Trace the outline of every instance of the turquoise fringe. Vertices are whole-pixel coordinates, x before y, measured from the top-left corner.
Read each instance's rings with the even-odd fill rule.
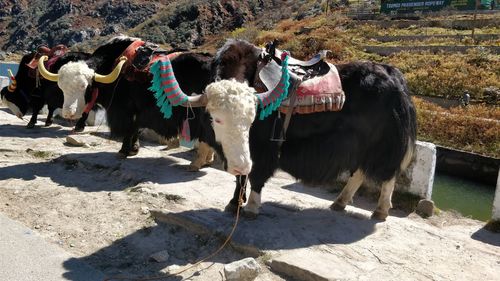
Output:
[[[259,120],[263,120],[270,115],[279,108],[283,100],[287,98],[290,84],[290,76],[288,70],[288,55],[282,62],[282,76],[278,85],[283,82],[284,86],[283,92],[276,100],[269,104],[264,105],[263,100],[259,99],[259,103],[261,110],[259,116]]]

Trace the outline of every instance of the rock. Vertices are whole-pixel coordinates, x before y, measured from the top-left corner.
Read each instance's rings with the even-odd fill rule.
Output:
[[[75,137],[71,136],[67,136],[66,138],[66,142],[71,145],[76,146],[85,146],[85,142],[77,140]]]
[[[427,199],[424,199],[420,200],[417,206],[416,212],[424,218],[432,216],[434,212],[434,202],[431,200]]]
[[[224,265],[224,270],[225,276],[227,281],[252,281],[257,277],[261,270],[260,266],[255,259],[251,258],[247,258],[228,264]]]
[[[169,254],[167,250],[164,250],[153,254],[149,257],[150,259],[156,262],[164,262],[168,261],[169,257]]]
[[[171,265],[167,267],[163,270],[161,271],[168,274],[176,273],[174,272],[178,271],[181,267],[178,265],[174,265],[176,264],[172,265]]]
[[[141,208],[141,213],[145,215],[149,214],[149,208],[145,206],[144,206],[142,207]]]

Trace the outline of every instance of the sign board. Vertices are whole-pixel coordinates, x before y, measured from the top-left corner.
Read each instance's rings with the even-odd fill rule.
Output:
[[[450,7],[459,10],[474,10],[475,6],[475,0],[381,0],[381,13],[395,14],[400,13],[409,13],[419,11],[425,12],[426,11],[437,11],[442,9],[446,7]]]

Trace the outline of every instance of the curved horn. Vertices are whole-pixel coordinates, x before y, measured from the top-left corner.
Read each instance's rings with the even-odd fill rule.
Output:
[[[157,100],[156,104],[160,109],[166,119],[170,118],[172,114],[172,106],[199,107],[204,107],[207,103],[207,97],[204,95],[197,95],[189,96],[184,93],[180,87],[173,71],[173,68],[169,58],[165,56],[156,61],[150,68],[150,73],[153,75],[152,86],[148,89],[153,92],[156,100]]]
[[[8,69],[9,77],[11,81],[11,83],[9,85],[7,89],[10,92],[14,92],[16,90],[17,86],[17,82],[14,75],[13,74],[11,70],[12,69]]]
[[[186,107],[204,107],[207,105],[208,101],[207,95],[203,94],[199,95],[196,95],[188,96],[188,102],[185,102],[179,105]]]
[[[45,56],[45,55],[41,57],[40,58],[38,62],[38,70],[42,77],[48,80],[53,82],[57,82],[60,75],[49,72],[45,67],[44,62],[48,60],[48,56]]]
[[[114,69],[111,73],[107,75],[103,75],[96,73],[95,73],[94,77],[94,81],[101,83],[108,84],[115,82],[119,75],[124,64],[127,60],[126,56],[122,56],[119,60],[120,60],[116,67]]]

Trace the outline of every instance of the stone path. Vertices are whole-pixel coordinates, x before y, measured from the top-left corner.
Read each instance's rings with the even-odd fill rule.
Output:
[[[285,173],[279,173],[264,187],[262,214],[255,220],[241,219],[230,245],[244,256],[257,256],[275,272],[299,280],[497,280],[500,273],[500,235],[483,230],[484,223],[444,213],[428,220],[394,209],[386,222],[376,222],[369,219],[370,212],[375,208],[375,202],[367,198],[355,197],[355,206],[350,206],[342,213],[330,211],[329,207],[336,195],[323,189],[306,187],[296,182]],[[10,184],[20,184],[41,179],[50,186],[67,188],[57,193],[75,190],[94,195],[96,201],[101,194],[116,201],[131,194],[143,194],[155,199],[168,200],[169,204],[156,204],[158,208],[148,208],[156,219],[170,226],[179,226],[186,231],[174,236],[165,231],[153,241],[161,241],[162,234],[181,243],[184,236],[187,242],[181,247],[200,247],[188,233],[192,233],[206,241],[221,240],[226,237],[234,222],[233,216],[222,211],[230,199],[234,188],[234,176],[210,167],[194,174],[183,169],[191,160],[192,154],[183,149],[165,152],[160,147],[145,143],[137,157],[122,159],[115,156],[120,144],[100,137],[106,134],[100,131],[97,135],[84,135],[77,137],[91,147],[69,147],[63,143],[67,131],[57,127],[37,129],[36,134],[24,130],[23,124],[0,111],[2,152],[6,155],[1,158],[0,181]],[[139,245],[143,237],[140,230],[116,239],[111,248],[121,249],[120,243],[130,240]],[[27,159],[25,164],[16,163],[13,156],[16,152],[38,156],[42,159]],[[126,211],[127,205],[120,205],[120,220],[128,220],[137,210]],[[211,275],[193,275],[191,280],[215,280],[216,273]],[[204,249],[188,259],[200,258],[210,250]],[[282,280],[269,274],[258,280]],[[117,254],[115,258],[133,260],[133,255],[121,256]],[[85,256],[91,257],[107,250],[103,248]],[[226,256],[217,262],[232,260]],[[81,177],[71,176],[72,170]],[[150,240],[146,245],[151,248],[153,244]],[[118,210],[108,209],[111,214]]]

